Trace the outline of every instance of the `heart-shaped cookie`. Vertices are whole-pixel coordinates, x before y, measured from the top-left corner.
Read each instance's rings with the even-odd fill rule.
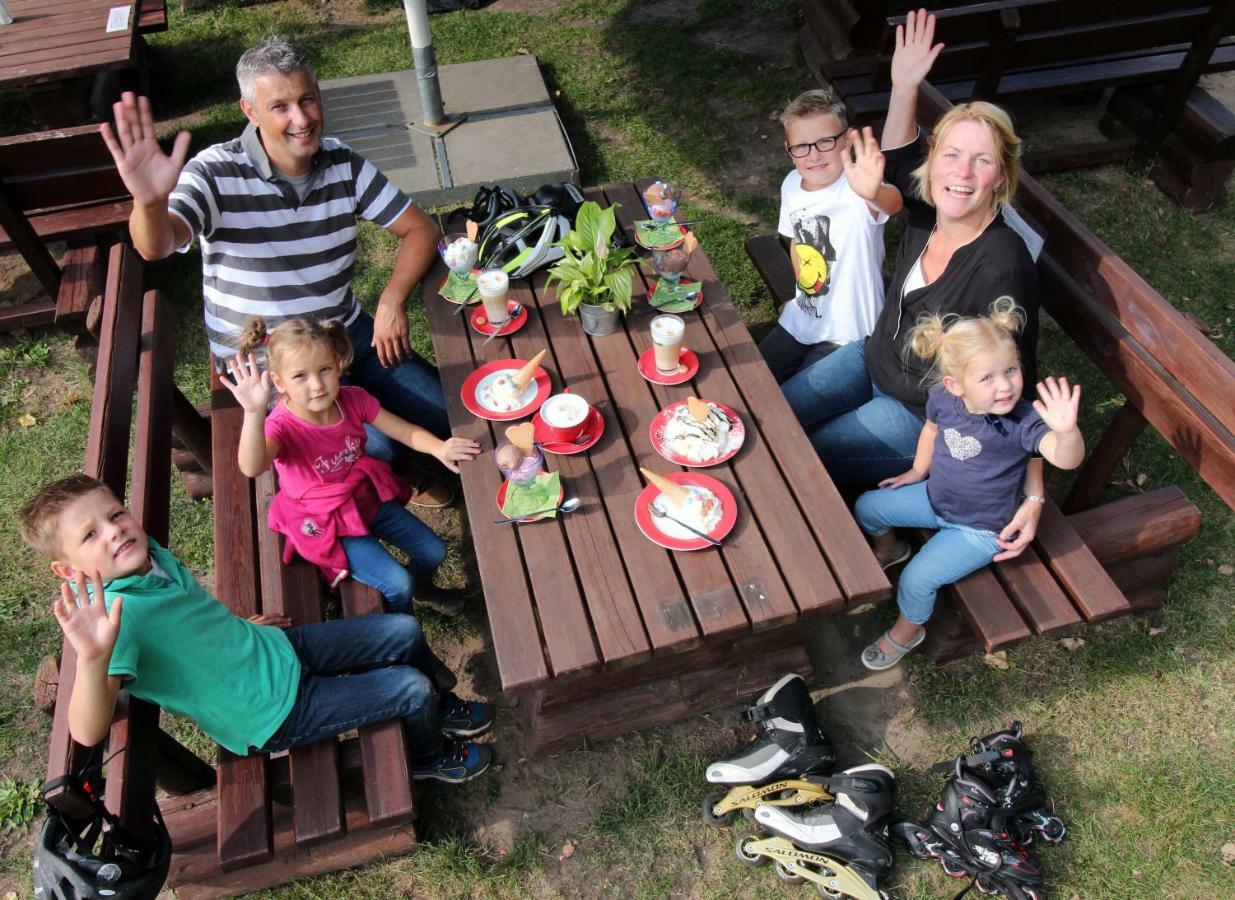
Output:
[[[508,441],[526,455],[531,455],[534,443],[534,425],[530,422],[525,422],[519,425],[507,427],[505,431],[505,436]]]
[[[963,435],[954,428],[945,428],[944,433],[944,440],[951,456],[956,460],[963,461],[976,457],[982,452],[982,445],[975,437]]]

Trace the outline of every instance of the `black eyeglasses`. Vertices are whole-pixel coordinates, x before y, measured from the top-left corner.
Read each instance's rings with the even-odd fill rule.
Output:
[[[786,150],[792,158],[804,158],[808,156],[812,148],[822,153],[829,152],[847,132],[842,132],[834,136],[823,137],[812,143],[804,143],[792,145],[786,145]]]

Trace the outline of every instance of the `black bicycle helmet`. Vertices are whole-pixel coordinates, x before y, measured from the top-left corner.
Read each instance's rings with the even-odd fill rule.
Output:
[[[125,829],[104,806],[99,796],[79,780],[70,778],[90,802],[95,814],[87,818],[70,819],[50,805],[34,857],[34,897],[43,900],[155,900],[168,875],[172,849],[170,837],[156,805],[151,838],[145,838]],[[43,794],[65,783],[66,778],[57,778],[43,785]]]

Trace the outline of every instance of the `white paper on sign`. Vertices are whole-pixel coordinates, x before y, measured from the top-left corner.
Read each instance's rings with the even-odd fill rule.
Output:
[[[132,7],[130,6],[110,8],[106,29],[107,33],[122,31],[127,31],[129,27],[129,19]]]

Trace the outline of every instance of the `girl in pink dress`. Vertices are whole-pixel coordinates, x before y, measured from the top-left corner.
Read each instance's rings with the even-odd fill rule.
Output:
[[[452,616],[462,610],[462,596],[433,586],[432,575],[447,554],[443,541],[405,507],[411,490],[384,462],[365,454],[365,424],[417,451],[431,455],[452,471],[458,472],[457,463],[474,458],[481,448],[474,442],[460,438],[443,439],[386,411],[362,388],[340,384],[353,352],[347,330],[341,323],[294,319],[282,323],[267,336],[263,319],[253,318],[241,342],[242,351],[226,367],[235,384],[223,380],[245,411],[238,452],[239,468],[249,477],[257,477],[273,464],[280,483],[269,512],[268,527],[285,535],[285,562],[295,553],[319,567],[332,587],[349,576],[382,592],[388,612],[412,613],[412,600]],[[380,542],[379,537],[409,554],[410,566],[401,565]],[[253,350],[265,344],[268,370],[262,371]],[[267,414],[272,385],[281,395]]]

